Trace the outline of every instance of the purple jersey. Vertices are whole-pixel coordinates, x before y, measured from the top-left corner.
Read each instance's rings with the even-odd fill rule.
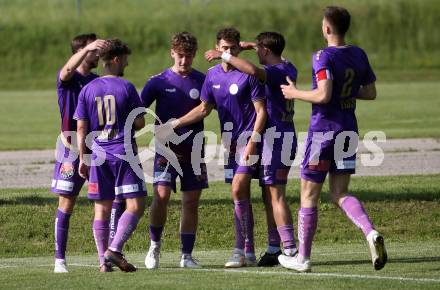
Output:
[[[333,88],[331,98],[328,104],[313,104],[310,126],[310,131],[315,132],[334,131],[336,132],[346,130],[357,131],[357,123],[355,115],[356,100],[360,87],[366,85],[373,83],[376,79],[375,75],[370,65],[366,54],[361,48],[354,46],[346,46],[342,47],[329,47],[319,51],[313,55],[313,89],[317,89],[317,79],[333,79]]]
[[[156,100],[156,106],[155,113],[163,124],[172,118],[178,118],[183,116],[201,103],[200,98],[200,92],[206,76],[202,73],[193,69],[189,75],[185,77],[181,76],[169,69],[163,72],[150,78],[141,92],[141,98],[144,106],[149,107]],[[203,121],[176,129],[177,135],[182,135],[191,130],[194,132],[184,140],[181,147],[192,146],[192,141],[195,135],[204,130]],[[155,125],[161,124],[157,119]],[[191,152],[191,147],[190,150],[182,150],[187,152]]]
[[[131,111],[142,106],[139,96],[133,84],[119,77],[100,77],[91,82],[83,88],[79,96],[78,105],[74,116],[76,120],[85,120],[89,121],[89,131],[96,132],[101,132],[95,137],[94,142],[105,150],[105,152],[111,155],[118,154],[125,155],[124,140],[124,128],[127,118]],[[127,133],[131,134],[132,149],[136,152],[136,145],[134,137],[134,130],[132,129]]]
[[[265,66],[266,76],[265,90],[267,115],[268,115],[266,126],[268,128],[275,126],[278,132],[290,132],[295,130],[293,121],[294,111],[294,100],[289,100],[285,99],[280,87],[283,84],[287,84],[286,77],[289,76],[291,80],[296,81],[297,77],[297,71],[294,65],[287,61],[284,61],[275,65]]]
[[[82,88],[88,84],[89,82],[98,77],[98,75],[91,73],[86,76],[83,75],[77,71],[75,71],[72,77],[69,81],[64,82],[60,80],[60,73],[58,73],[57,80],[57,87],[58,101],[61,117],[61,132],[70,131],[76,131],[76,120],[73,118],[78,101],[78,97]]]
[[[221,130],[223,133],[225,123],[231,122],[233,126],[232,131],[232,141],[236,141],[242,132],[249,131],[253,131],[256,115],[255,109],[253,103],[254,102],[265,99],[263,88],[256,78],[234,69],[225,73],[220,63],[208,70],[205,81],[202,88],[201,97],[202,101],[215,105],[219,115]]]

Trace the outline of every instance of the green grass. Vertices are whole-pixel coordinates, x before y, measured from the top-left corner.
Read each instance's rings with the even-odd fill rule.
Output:
[[[52,275],[53,251],[53,220],[57,202],[54,196],[47,193],[47,189],[0,189],[0,283],[3,289],[29,288],[40,289],[142,288],[167,289],[297,289],[305,286],[309,289],[438,289],[440,285],[438,274],[440,267],[439,245],[440,231],[440,175],[422,176],[376,177],[352,178],[351,191],[363,200],[365,207],[376,226],[385,236],[390,261],[380,273],[373,270],[362,235],[335,206],[329,203],[326,186],[320,203],[319,222],[313,252],[313,273],[302,275],[280,268],[244,268],[237,271],[225,271],[222,267],[232,248],[233,234],[232,207],[229,195],[229,186],[219,182],[213,182],[203,195],[200,210],[200,221],[195,254],[205,268],[198,270],[183,270],[176,267],[179,257],[178,223],[180,194],[173,194],[169,212],[169,218],[164,232],[161,268],[155,271],[148,271],[143,268],[144,255],[148,246],[147,215],[142,220],[134,234],[125,247],[128,259],[140,268],[137,273],[129,274],[117,272],[106,275],[105,280],[97,270],[97,262],[91,228],[92,206],[84,197],[80,197],[75,213],[72,217],[68,248],[69,275]],[[257,250],[263,250],[266,243],[266,234],[263,207],[256,183],[252,186]],[[298,179],[288,181],[288,200],[294,213],[298,207]]]
[[[194,253],[205,268],[198,270],[180,269],[176,267],[179,258],[178,253],[164,252],[161,258],[161,268],[153,271],[143,268],[144,254],[132,254],[127,257],[141,269],[131,274],[116,272],[103,275],[97,271],[96,256],[76,256],[70,257],[69,275],[56,275],[52,273],[52,257],[12,259],[0,259],[0,283],[6,289],[20,289],[24,288],[43,289],[152,289],[304,289],[393,289],[439,289],[440,280],[437,274],[440,265],[439,244],[434,242],[420,242],[418,243],[388,243],[388,252],[391,260],[382,271],[377,272],[373,270],[364,244],[352,244],[341,247],[336,244],[315,247],[313,255],[314,259],[313,273],[297,274],[279,267],[273,268],[245,268],[237,270],[225,270],[221,268],[230,251],[198,251]]]
[[[403,82],[399,83],[378,83],[378,99],[372,102],[364,101],[358,101],[357,114],[362,137],[368,130],[384,131],[389,138],[429,137],[440,138],[440,119],[439,114],[440,101],[438,94],[440,83],[436,82]],[[0,91],[0,143],[0,150],[47,149],[54,148],[57,135],[60,125],[56,92],[52,91]],[[294,118],[298,132],[306,131],[309,121],[311,105],[297,100]],[[205,129],[219,134],[219,126],[217,113],[215,111],[205,120]],[[144,145],[152,138],[150,134],[139,139],[139,144]],[[303,83],[300,88],[308,88]]]
[[[375,224],[385,235],[389,241],[400,242],[428,240],[438,240],[440,236],[440,175],[430,175],[426,176],[382,177],[370,177],[354,178],[351,185],[351,192],[365,202],[365,206]],[[45,189],[1,189],[0,197],[0,257],[15,257],[49,255],[53,252],[53,217],[56,210],[57,198]],[[200,208],[200,222],[196,248],[200,250],[227,249],[232,248],[233,226],[232,203],[230,197],[230,187],[222,182],[210,182],[210,188],[204,191]],[[333,243],[359,243],[364,239],[359,230],[350,224],[345,216],[330,203],[327,194],[328,190],[325,186],[320,206],[320,220],[315,243],[326,245]],[[95,249],[91,229],[91,222],[93,218],[93,204],[87,200],[83,191],[71,220],[70,242],[68,248],[69,253],[94,253]],[[174,251],[179,249],[178,226],[180,215],[180,194],[174,194],[170,205],[168,222],[164,232],[164,249]],[[253,182],[252,193],[254,207],[256,246],[264,248],[266,236],[266,226],[263,207],[257,183]],[[140,252],[146,250],[148,237],[147,230],[148,213],[146,213],[133,237],[126,246],[127,252]],[[297,213],[298,203],[299,180],[295,179],[288,183],[288,200],[293,213]]]
[[[195,33],[199,40],[199,53],[213,47],[216,33],[221,27],[234,26],[240,29],[243,39],[254,39],[257,34],[263,31],[280,31],[288,39],[284,55],[295,62],[302,71],[310,71],[311,52],[322,48],[324,44],[321,34],[322,9],[331,3],[326,0],[272,1],[254,0],[250,6],[248,0],[224,1],[212,0],[128,1],[107,0],[103,3],[97,0],[82,1],[81,14],[78,18],[75,1],[33,0],[0,1],[1,16],[0,21],[0,38],[5,40],[0,48],[2,59],[2,69],[0,73],[0,87],[7,89],[44,89],[53,87],[55,73],[70,55],[69,45],[71,38],[80,33],[94,31],[104,38],[119,36],[134,50],[126,75],[138,86],[142,85],[146,77],[157,73],[169,64],[169,39],[174,32],[185,30]],[[352,26],[347,35],[347,41],[365,48],[375,69],[393,69],[397,71],[413,71],[412,76],[416,77],[419,69],[438,71],[440,67],[439,35],[436,31],[440,6],[437,0],[412,1],[408,0],[383,1],[379,0],[341,0],[336,4],[346,6],[352,14]],[[210,65],[199,55],[196,60],[196,67],[205,70]],[[394,80],[401,79],[395,75]]]

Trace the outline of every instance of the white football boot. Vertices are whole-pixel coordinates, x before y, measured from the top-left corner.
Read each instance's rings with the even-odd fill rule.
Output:
[[[68,273],[67,266],[65,259],[55,259],[54,269],[54,273]]]
[[[298,260],[300,259],[298,254],[294,256],[288,256],[283,254],[278,256],[278,260],[283,267],[294,270],[298,272],[310,272],[311,270],[311,264],[310,259],[303,259],[303,261]]]
[[[376,230],[372,230],[367,236],[367,240],[373,265],[375,270],[379,270],[383,268],[385,265],[387,261],[387,253],[385,248],[384,239],[382,235],[378,232]]]
[[[225,264],[225,268],[238,268],[246,266],[245,259],[244,251],[241,249],[234,249],[234,250],[231,257],[229,259]]]
[[[145,265],[147,269],[155,269],[159,267],[160,251],[160,246],[158,245],[151,245],[147,254],[145,258]]]
[[[192,255],[187,254],[183,254],[180,261],[179,266],[182,268],[201,268],[201,267],[198,263],[192,256]]]

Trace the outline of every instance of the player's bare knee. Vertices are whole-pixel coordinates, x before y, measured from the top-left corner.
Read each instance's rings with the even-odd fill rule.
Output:
[[[76,201],[76,196],[60,196],[59,199],[59,203],[58,208],[64,212],[67,213],[71,214],[73,211]]]

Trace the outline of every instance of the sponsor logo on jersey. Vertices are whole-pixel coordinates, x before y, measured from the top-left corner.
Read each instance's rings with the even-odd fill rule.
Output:
[[[211,86],[216,89],[220,89],[221,85],[220,87],[220,84],[215,85]]]
[[[167,92],[172,93],[176,92],[176,88],[168,88],[164,90]]]

